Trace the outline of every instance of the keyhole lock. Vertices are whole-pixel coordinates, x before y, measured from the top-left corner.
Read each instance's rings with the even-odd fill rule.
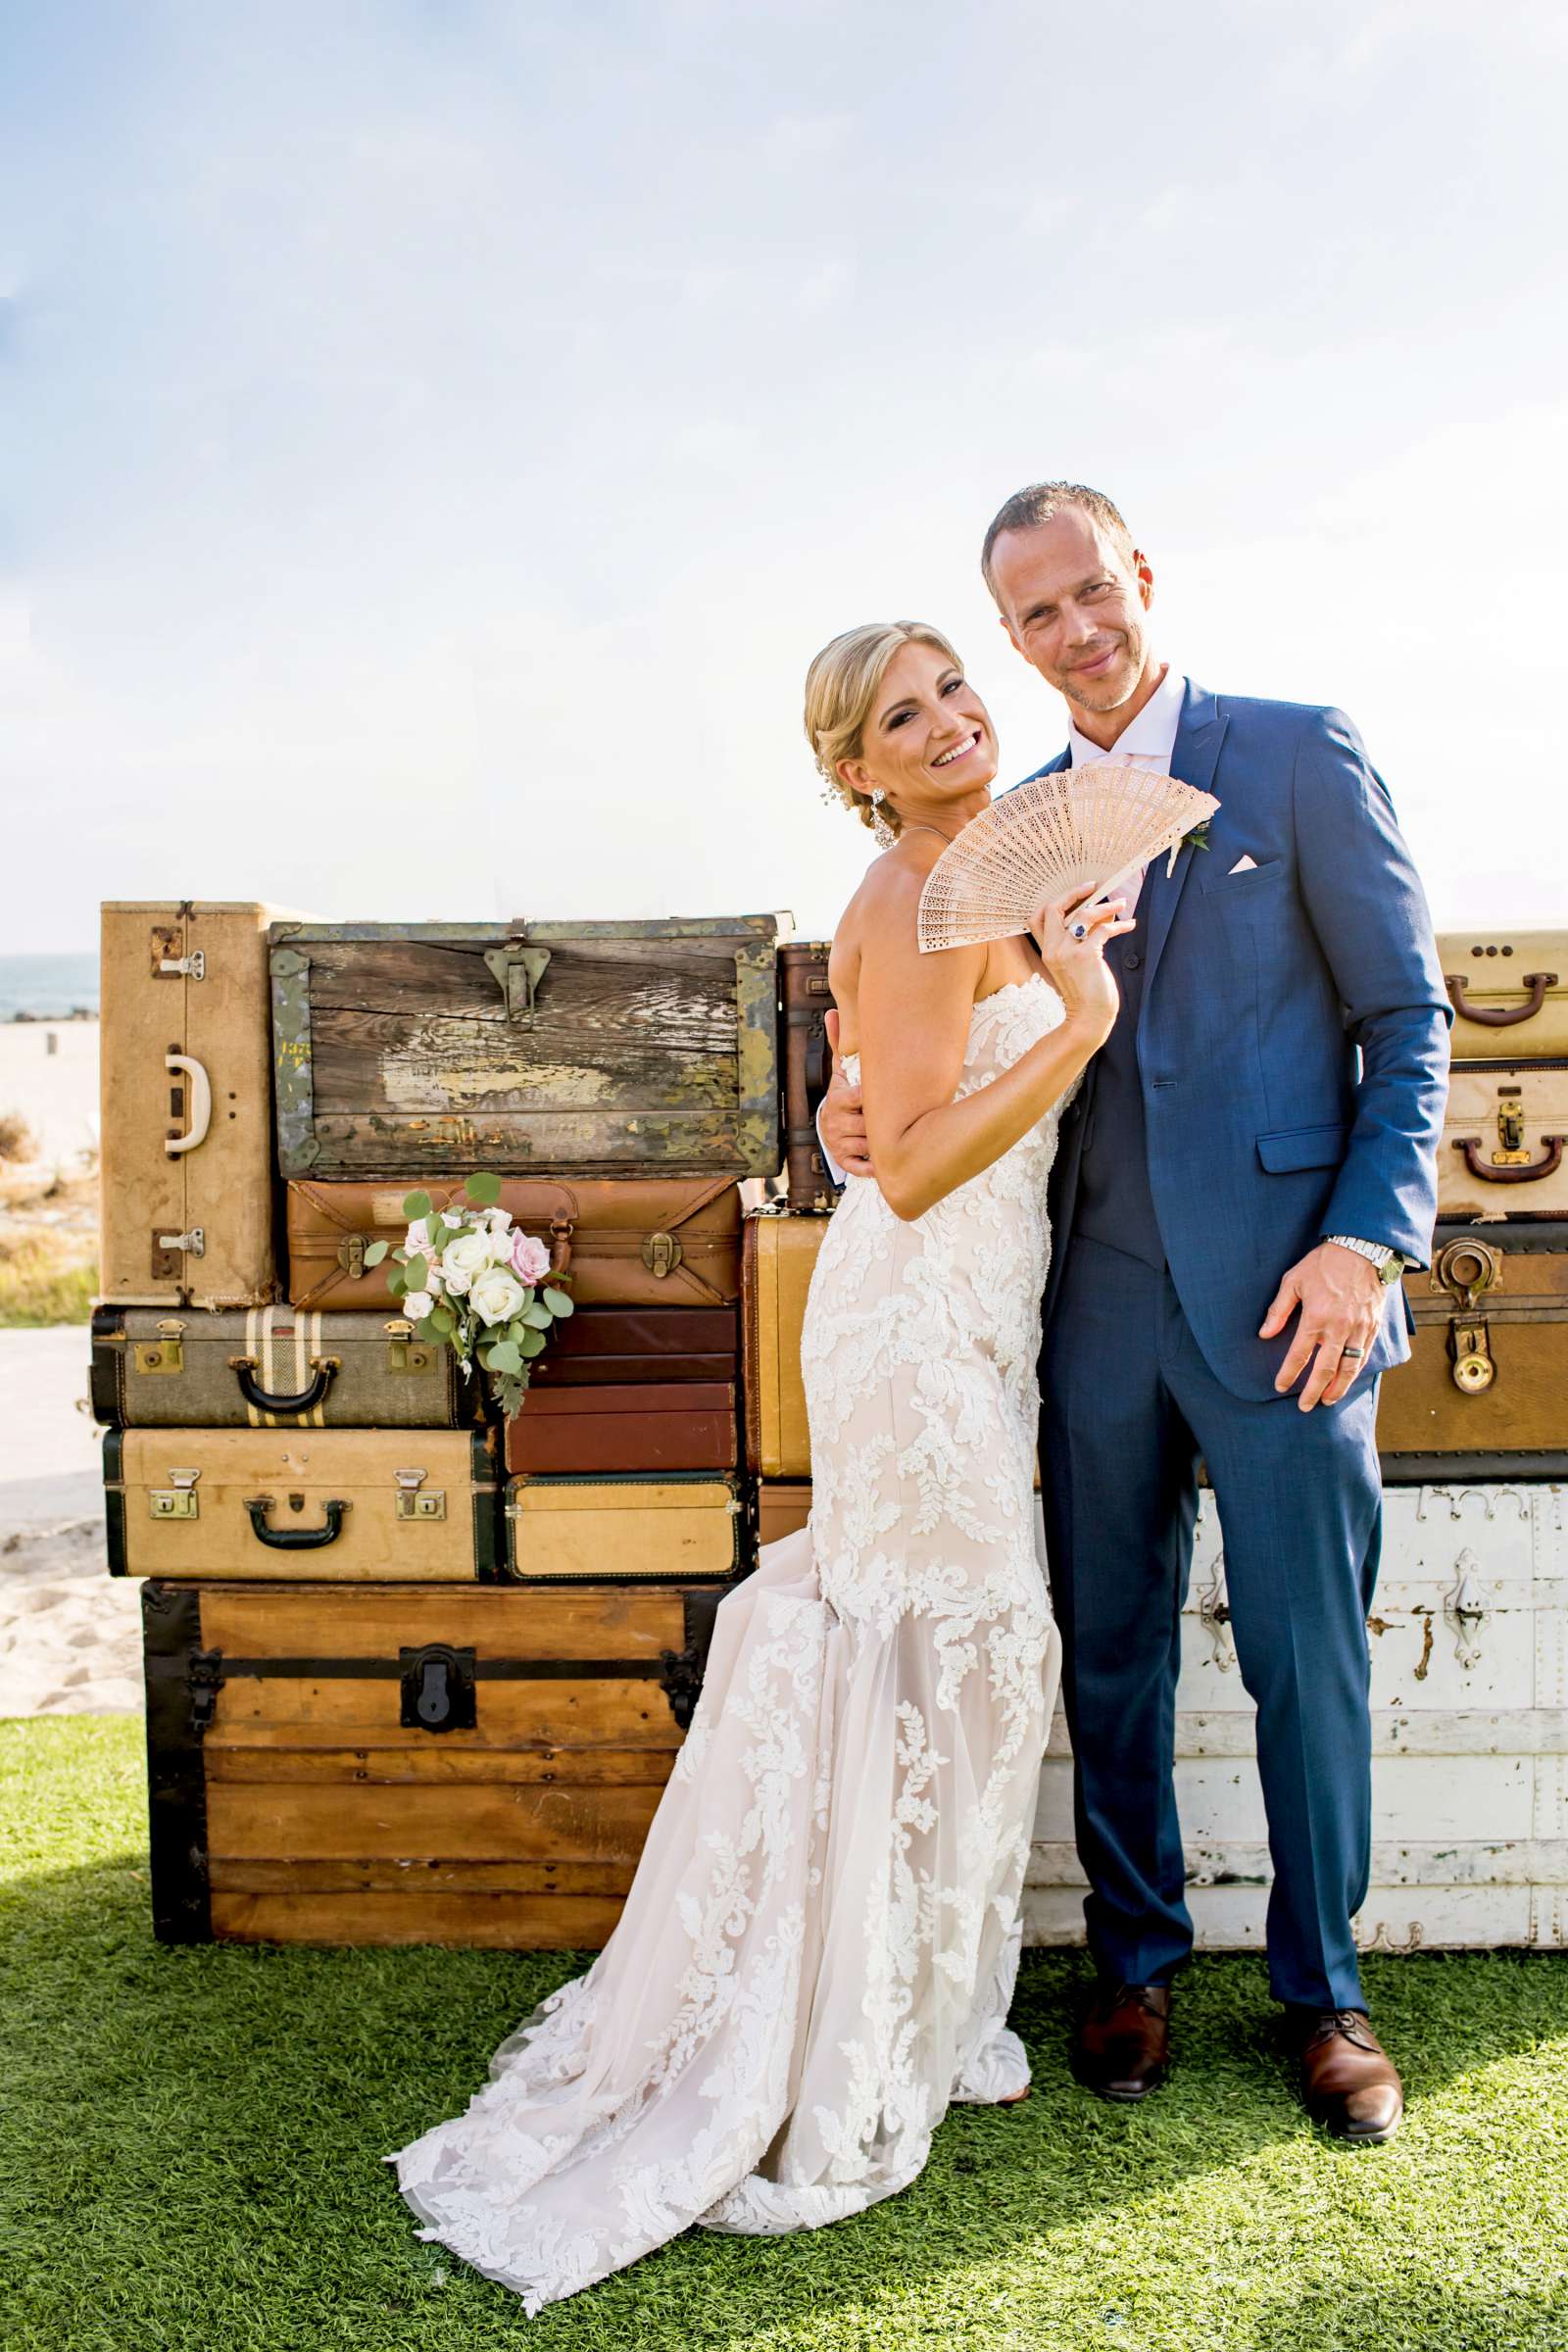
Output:
[[[475,1650],[433,1643],[400,1650],[402,1703],[400,1720],[403,1727],[436,1733],[475,1727]]]

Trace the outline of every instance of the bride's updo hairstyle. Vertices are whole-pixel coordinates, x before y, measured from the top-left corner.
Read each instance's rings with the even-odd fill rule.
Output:
[[[951,643],[932,625],[915,621],[862,624],[834,638],[816,656],[808,668],[805,693],[805,730],[818,769],[828,789],[823,797],[857,813],[867,828],[872,828],[878,814],[895,836],[901,828],[898,814],[885,801],[878,812],[867,795],[853,790],[838,773],[838,762],[863,756],[863,734],[887,669],[902,646],[915,642],[930,645],[957,668],[962,666]]]

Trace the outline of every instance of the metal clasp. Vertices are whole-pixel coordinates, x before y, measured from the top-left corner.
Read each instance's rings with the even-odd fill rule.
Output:
[[[133,1348],[134,1371],[141,1376],[180,1375],[183,1370],[182,1337],[184,1326],[178,1319],[163,1319],[157,1325],[159,1339],[157,1343],[137,1343]]]
[[[1490,1388],[1496,1376],[1495,1364],[1490,1353],[1490,1332],[1485,1321],[1465,1321],[1455,1318],[1450,1325],[1448,1344],[1453,1384],[1465,1395],[1480,1395]]]
[[[339,1244],[336,1251],[337,1261],[352,1280],[360,1280],[365,1274],[365,1255],[368,1245],[367,1237],[361,1233],[345,1237]]]
[[[434,1360],[434,1351],[428,1347],[415,1342],[415,1326],[409,1320],[395,1319],[386,1323],[383,1328],[388,1340],[386,1368],[389,1375],[405,1376],[428,1372]]]
[[[398,1490],[395,1506],[396,1517],[401,1520],[444,1520],[446,1515],[446,1498],[444,1490],[421,1491],[427,1473],[422,1469],[401,1469],[393,1471]]]
[[[1477,1573],[1479,1562],[1468,1548],[1461,1551],[1455,1563],[1456,1583],[1443,1603],[1445,1617],[1455,1636],[1455,1656],[1462,1669],[1469,1670],[1481,1663],[1481,1630],[1490,1611],[1490,1597]]]
[[[521,1029],[531,1030],[534,1024],[536,991],[551,957],[550,949],[526,946],[514,940],[504,946],[484,951],[484,963],[501,986],[508,1019]]]
[[[682,1245],[677,1237],[663,1232],[658,1232],[644,1237],[641,1247],[641,1256],[645,1267],[659,1279],[663,1279],[681,1263],[683,1254]]]
[[[204,1255],[205,1249],[205,1236],[203,1227],[197,1226],[182,1234],[155,1234],[154,1239],[157,1250],[169,1253],[181,1253],[196,1256]]]
[[[200,1475],[199,1468],[171,1468],[169,1472],[170,1488],[149,1490],[148,1500],[150,1517],[162,1520],[193,1520],[199,1516],[199,1498],[195,1491]]]
[[[1525,1114],[1521,1088],[1500,1089],[1496,1120],[1499,1148],[1490,1156],[1494,1166],[1529,1165],[1531,1155],[1525,1142]]]
[[[186,956],[162,959],[158,965],[159,976],[181,976],[200,981],[205,979],[206,970],[204,951],[198,950]]]

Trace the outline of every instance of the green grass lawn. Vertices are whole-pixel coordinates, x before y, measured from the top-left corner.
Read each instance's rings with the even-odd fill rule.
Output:
[[[1142,2113],[1103,2106],[1069,2083],[1064,2051],[1080,1955],[1027,1956],[1015,2015],[1036,2061],[1036,2095],[1017,2112],[956,2110],[921,2180],[887,2206],[820,2232],[772,2241],[691,2235],[531,2324],[512,2297],[417,2238],[381,2156],[463,2104],[515,2018],[581,1964],[557,1955],[158,1947],[148,1929],[141,1726],[122,1718],[0,1726],[5,1804],[4,2121],[0,2131],[0,2343],[12,2352],[464,2352],[523,2342],[547,2352],[976,2347],[1130,2352],[1388,2352],[1568,2345],[1568,1959],[1549,1955],[1381,1958],[1368,1965],[1374,2015],[1407,2075],[1409,2118],[1392,2148],[1354,2151],[1327,2142],[1302,2120],[1273,2042],[1261,1964],[1221,1957],[1195,1964],[1180,1989],[1178,2075]]]

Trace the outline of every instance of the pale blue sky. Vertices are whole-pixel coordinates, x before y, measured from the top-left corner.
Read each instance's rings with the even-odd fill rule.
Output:
[[[1182,8],[864,0],[551,6],[34,0],[0,31],[0,369],[5,440],[0,587],[9,950],[89,945],[99,897],[261,897],[331,916],[625,915],[793,907],[806,929],[828,929],[864,862],[866,837],[819,802],[798,723],[804,665],[828,634],[869,616],[919,613],[954,632],[998,718],[1008,775],[1034,767],[1064,739],[1060,707],[1003,642],[975,569],[982,527],[1007,491],[1046,473],[1086,478],[1116,495],[1155,566],[1161,649],[1215,688],[1343,703],[1392,784],[1440,915],[1568,920],[1559,555],[1568,523],[1563,252],[1568,35],[1560,6],[1198,0]]]

